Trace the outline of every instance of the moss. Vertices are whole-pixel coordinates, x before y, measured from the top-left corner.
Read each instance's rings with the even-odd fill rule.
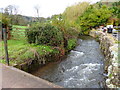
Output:
[[[99,42],[99,36],[96,36],[95,40],[98,42]]]
[[[115,40],[117,41],[114,42],[120,44],[120,41]]]
[[[110,73],[109,78],[112,78],[113,74],[112,76],[112,73]]]

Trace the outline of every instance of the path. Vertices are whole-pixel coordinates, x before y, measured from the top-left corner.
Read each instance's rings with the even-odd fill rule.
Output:
[[[49,82],[34,76],[25,72],[20,70],[13,67],[11,67],[4,65],[0,64],[0,81],[1,79],[0,84],[0,89],[2,85],[2,88],[60,88],[60,86],[58,86]]]

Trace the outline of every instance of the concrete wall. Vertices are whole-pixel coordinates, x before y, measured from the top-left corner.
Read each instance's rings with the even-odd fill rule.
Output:
[[[53,88],[49,90],[52,90],[54,88],[63,88],[60,86],[56,85],[52,83],[42,79],[38,77],[36,77],[30,74],[18,69],[11,66],[7,66],[0,63],[0,89],[1,90],[1,88],[12,88],[7,90],[14,90],[14,88],[18,88],[18,90],[19,90],[20,87],[20,90],[21,90],[21,88],[24,90],[28,90],[29,87],[31,89],[29,90],[34,90],[34,88],[42,90],[42,88]],[[1,79],[2,77],[2,81]]]
[[[120,87],[120,61],[118,64],[119,59],[118,58],[118,40],[110,34],[104,33],[101,31],[93,30],[90,32],[90,36],[94,37],[95,38],[100,42],[100,46],[101,50],[103,53],[105,57],[104,61],[105,65],[104,70],[105,68],[105,72],[107,75],[106,84],[108,88],[115,88]]]

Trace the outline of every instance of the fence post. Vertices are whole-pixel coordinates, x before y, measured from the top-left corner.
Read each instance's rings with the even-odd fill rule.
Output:
[[[4,43],[5,55],[7,64],[9,65],[9,58],[8,53],[7,40],[7,36],[6,32],[7,34],[6,28],[3,28],[3,33]]]

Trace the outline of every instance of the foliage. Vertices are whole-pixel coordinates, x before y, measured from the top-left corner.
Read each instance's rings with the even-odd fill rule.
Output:
[[[77,37],[80,32],[80,28],[81,30],[80,26],[76,23],[77,18],[85,12],[89,5],[89,3],[85,2],[81,3],[79,3],[66,8],[66,9],[63,14],[57,15],[53,15],[51,19],[52,23],[52,25],[59,27],[62,31],[64,36],[64,39],[69,40],[71,38],[77,38]]]
[[[82,32],[84,32],[93,28],[97,26],[105,24],[112,15],[112,11],[110,10],[108,10],[110,9],[105,6],[103,6],[99,9],[100,8],[95,8],[91,5],[86,11],[87,12],[83,13],[83,15],[79,17],[79,20],[78,18],[77,23],[81,26]]]
[[[87,7],[88,9],[89,3],[85,2],[82,3],[79,3],[66,8],[66,9],[63,14],[63,15],[65,18],[67,20],[71,23],[75,21],[78,17],[84,13],[85,10],[86,12]]]
[[[120,22],[120,12],[119,14],[120,10],[120,1],[118,0],[118,3],[117,1],[115,2],[109,2],[107,3],[103,2],[99,2],[93,5],[95,7],[100,8],[104,5],[106,5],[112,12],[113,13],[111,17],[108,21],[107,24],[112,24],[116,26],[118,26]]]
[[[118,2],[114,2],[110,8],[111,9],[113,10],[113,15],[112,20],[114,20],[114,23],[113,24],[117,26],[120,24],[120,1]]]
[[[63,41],[63,35],[61,31],[57,27],[50,24],[47,24],[43,23],[45,24],[39,23],[37,24],[33,24],[30,28],[26,30],[26,35],[29,43],[35,43],[40,45],[43,44],[54,46],[58,46],[62,45]]]
[[[80,32],[81,32],[81,28],[80,27],[76,22],[76,21],[78,18],[80,16],[84,13],[89,6],[89,3],[85,2],[81,3],[79,3],[69,7],[67,7],[63,14],[63,17],[65,29],[66,34],[65,32],[66,35],[64,35],[69,37],[67,38],[71,38],[72,36],[72,38],[77,37]]]
[[[69,39],[68,41],[67,50],[73,50],[71,49],[75,48],[77,40],[78,39]]]
[[[113,13],[118,16],[119,19],[120,17],[119,18],[120,14],[120,12],[119,14],[120,10],[120,1],[118,2],[113,3],[112,9],[114,9]]]
[[[4,14],[0,13],[0,22],[1,22],[8,26],[10,24],[11,18],[6,14]]]
[[[76,38],[77,37],[79,32],[75,27],[76,26],[74,26],[65,20],[61,14],[60,16],[56,16],[52,17],[52,25],[57,26],[59,29],[60,27],[60,29],[63,33],[63,35],[64,39],[68,40],[70,38]]]
[[[66,8],[66,9],[63,14],[55,15],[52,16],[50,20],[49,18],[49,22],[53,25],[59,27],[63,34],[64,42],[64,47],[68,47],[66,49],[70,50],[74,48],[72,47],[74,47],[76,43],[75,41],[79,34],[81,30],[79,29],[81,29],[79,25],[79,24],[76,23],[77,18],[84,13],[89,6],[89,3],[85,2],[81,3],[79,3]]]

